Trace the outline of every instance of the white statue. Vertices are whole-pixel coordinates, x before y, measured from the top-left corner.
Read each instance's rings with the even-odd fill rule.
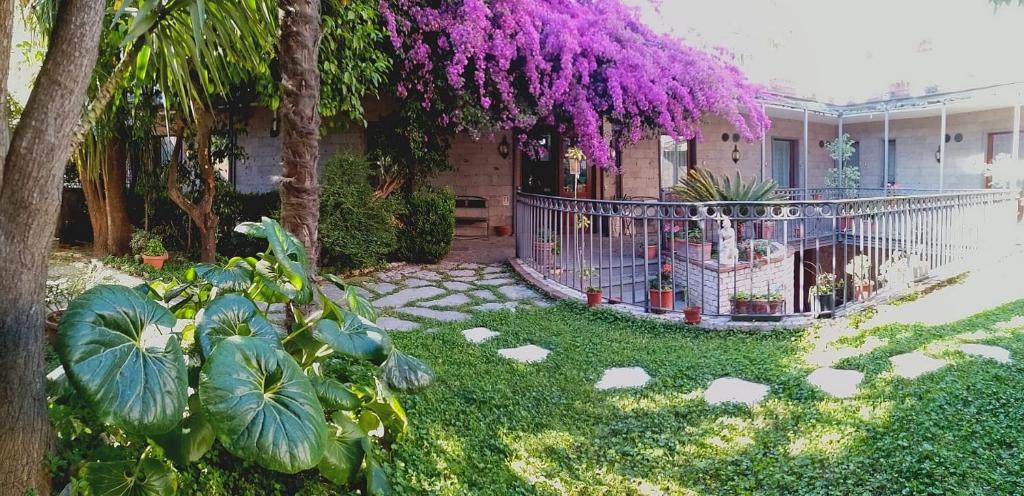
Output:
[[[735,265],[738,259],[739,254],[736,241],[736,235],[731,222],[727,217],[722,222],[719,234],[720,236],[719,247],[719,264],[724,265]]]

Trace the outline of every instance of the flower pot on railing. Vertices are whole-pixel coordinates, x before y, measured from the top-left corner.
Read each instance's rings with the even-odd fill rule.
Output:
[[[651,309],[654,313],[665,313],[673,309],[674,299],[674,292],[671,288],[665,289],[651,288],[649,291],[649,298]]]
[[[701,320],[701,314],[702,310],[700,306],[691,306],[684,309],[685,323],[695,325],[700,324]]]
[[[746,315],[751,313],[751,307],[750,296],[739,293],[730,299],[733,314],[738,315]]]
[[[774,315],[781,314],[783,309],[784,300],[774,300],[770,299],[768,303],[769,305],[769,313]]]
[[[646,260],[654,260],[657,256],[658,248],[658,244],[646,244],[643,253]]]
[[[835,309],[835,294],[817,294],[817,298],[819,305],[819,316],[831,316]]]
[[[759,297],[750,301],[750,313],[757,315],[766,315],[770,313],[770,306],[767,297]]]
[[[588,308],[593,308],[599,306],[602,300],[602,290],[598,288],[588,288],[586,292],[587,304]]]

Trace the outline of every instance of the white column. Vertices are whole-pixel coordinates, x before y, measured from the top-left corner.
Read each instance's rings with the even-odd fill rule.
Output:
[[[882,183],[883,189],[888,183],[889,161],[889,149],[888,145],[889,139],[889,110],[885,108],[884,117],[883,148],[883,172]]]
[[[945,153],[945,141],[947,118],[947,110],[946,105],[944,102],[941,109],[940,143],[939,148],[940,157],[939,164],[939,190],[940,192],[944,191],[944,175]]]
[[[806,194],[809,181],[808,147],[809,131],[808,116],[809,118],[808,110],[804,108],[803,121],[803,188]]]
[[[843,115],[840,113],[838,117],[838,127],[837,140],[841,139],[844,133],[843,125],[844,125]],[[837,162],[836,166],[842,171],[844,165],[841,157]]]
[[[1019,160],[1020,144],[1020,127],[1021,107],[1018,103],[1014,108],[1013,136],[1012,137],[1012,160]]]
[[[761,168],[760,166],[761,173],[760,181],[764,181],[766,176],[767,163],[766,160],[766,141],[768,137],[767,130],[762,138],[760,147],[761,149]],[[764,104],[762,104],[762,114],[766,114],[766,108]]]

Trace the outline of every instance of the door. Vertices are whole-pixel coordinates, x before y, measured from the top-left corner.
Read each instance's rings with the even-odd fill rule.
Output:
[[[525,150],[521,150],[520,157],[522,166],[520,186],[523,192],[536,194],[553,195],[558,194],[560,183],[556,166],[559,162],[556,150],[560,149],[557,135],[550,128],[530,133],[529,137],[532,144],[524,145],[534,147],[534,153],[529,153]]]
[[[588,160],[584,159],[580,161],[578,171],[572,169],[571,162],[566,155],[568,151],[568,146],[564,146],[561,151],[560,156],[561,167],[560,188],[559,196],[571,198],[581,198],[579,199],[591,198],[593,190],[594,171]]]
[[[798,180],[796,168],[796,141],[792,140],[772,138],[772,178],[781,188],[793,188],[798,187]]]

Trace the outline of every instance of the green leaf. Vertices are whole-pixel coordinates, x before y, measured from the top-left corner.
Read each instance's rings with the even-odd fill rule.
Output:
[[[338,485],[347,485],[351,483],[362,464],[364,455],[363,443],[366,439],[366,435],[356,423],[343,414],[338,413],[332,416],[332,423],[328,425],[332,432],[325,449],[324,455],[317,468],[325,478]]]
[[[277,331],[269,321],[261,315],[256,307],[249,299],[237,294],[225,294],[215,298],[205,309],[201,310],[196,320],[196,334],[203,356],[209,357],[218,344],[225,339],[232,336],[251,336],[265,341],[274,348],[280,348],[280,337]]]
[[[295,473],[316,466],[323,455],[328,433],[324,412],[309,380],[291,356],[280,350],[274,349],[257,338],[235,336],[223,340],[216,348],[203,367],[200,378],[199,394],[209,420],[222,444],[232,454],[272,470],[287,473]]]
[[[158,8],[161,4],[161,0],[146,0],[135,15],[128,32],[122,42],[122,46],[132,43],[139,37],[150,31],[153,27],[158,17]]]
[[[381,376],[390,387],[402,391],[411,391],[421,389],[429,386],[433,379],[431,369],[427,364],[396,349],[393,349],[381,367]]]
[[[141,81],[145,79],[146,74],[149,64],[151,53],[151,47],[148,45],[144,45],[140,49],[135,62],[135,78]]]
[[[193,395],[189,400],[189,415],[178,426],[164,434],[152,436],[152,440],[163,449],[166,457],[176,464],[181,465],[187,465],[197,461],[212,448],[216,438],[216,434],[206,418],[205,414],[202,410],[198,395]]]
[[[354,314],[348,313],[341,324],[333,320],[323,319],[318,322],[313,331],[314,338],[326,344],[336,352],[356,358],[379,363],[385,359],[393,347],[385,335],[377,330]]]
[[[372,496],[386,496],[391,494],[392,490],[387,478],[387,476],[383,469],[372,453],[369,448],[369,442],[367,439],[364,443],[364,448],[367,452],[365,457],[366,463],[366,473],[367,493]]]
[[[263,224],[255,222],[244,222],[237,225],[234,229],[235,232],[248,236],[258,238],[266,238],[266,232],[263,227]]]
[[[237,292],[244,292],[251,286],[253,278],[253,270],[245,263],[244,259],[237,258],[231,260],[226,267],[222,267],[212,264],[197,264],[195,268],[197,276],[205,280],[214,286],[224,291]]]
[[[83,478],[88,484],[91,496],[171,496],[177,493],[177,474],[173,467],[164,462],[150,458],[145,458],[141,462],[131,461],[97,462],[88,463],[83,469]]]
[[[362,403],[356,394],[343,384],[335,379],[313,376],[310,379],[318,398],[319,398],[324,406],[328,408],[352,411],[358,409]]]
[[[380,384],[379,388],[378,401],[366,404],[365,408],[375,413],[385,428],[385,439],[393,440],[406,431],[408,426],[408,417],[397,397],[392,394],[384,387]]]
[[[71,303],[60,324],[57,351],[72,383],[91,402],[102,421],[119,426],[130,432],[153,434],[165,432],[180,422],[186,406],[187,376],[184,358],[177,336],[170,335],[163,349],[145,346],[144,331],[154,325],[173,327],[176,320],[169,311],[131,289],[123,286],[101,285],[88,291]],[[152,338],[154,333],[150,332],[146,335]]]

